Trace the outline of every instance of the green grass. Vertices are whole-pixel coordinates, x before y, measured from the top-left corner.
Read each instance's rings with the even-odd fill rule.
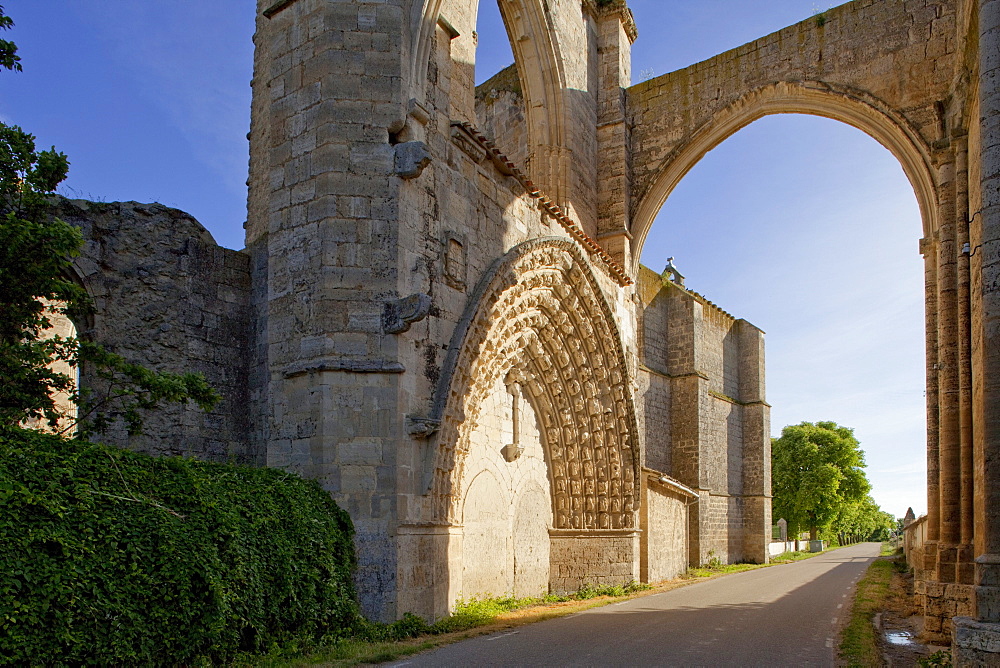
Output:
[[[705,565],[698,567],[689,568],[683,577],[688,578],[703,578],[758,569],[767,566],[762,564],[736,563],[738,564],[720,565]]]
[[[782,553],[771,558],[769,564],[739,563],[726,565],[719,563],[717,559],[705,565],[689,568],[683,577],[688,579],[695,578],[704,578],[733,573],[743,572],[785,563],[790,563],[813,557],[823,553],[819,552],[794,551]],[[834,547],[823,552],[840,548]]]
[[[849,622],[843,630],[840,647],[840,658],[844,665],[861,667],[881,665],[882,658],[875,629],[872,623],[873,616],[886,607],[889,595],[892,575],[896,567],[896,560],[883,557],[873,562],[857,586]]]
[[[269,668],[308,666],[350,666],[391,661],[478,634],[475,630],[490,626],[505,614],[538,606],[574,602],[583,603],[602,597],[610,599],[624,598],[641,591],[653,589],[650,585],[632,582],[621,585],[596,586],[585,583],[577,592],[566,595],[549,595],[542,597],[519,597],[509,596],[458,601],[452,614],[429,625],[418,617],[411,615],[391,624],[363,622],[356,637],[344,639],[309,650],[298,648],[285,648],[257,658],[247,657],[247,662],[235,664],[241,666],[265,666]],[[563,614],[561,611],[532,616],[528,622]],[[585,609],[601,603],[578,606],[573,609]]]
[[[775,556],[772,560],[773,563],[789,563],[807,559],[822,553],[823,552],[793,551],[789,551]],[[833,550],[837,548],[829,548]]]
[[[883,542],[881,547],[880,556],[902,555],[903,551],[901,547],[898,548],[893,546],[890,542]]]

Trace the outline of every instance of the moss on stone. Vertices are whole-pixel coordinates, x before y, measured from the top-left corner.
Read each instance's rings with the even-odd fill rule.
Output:
[[[475,92],[476,101],[490,104],[498,98],[501,93],[509,92],[519,97],[523,97],[522,89],[516,64],[512,64],[503,69],[483,83],[476,87]]]

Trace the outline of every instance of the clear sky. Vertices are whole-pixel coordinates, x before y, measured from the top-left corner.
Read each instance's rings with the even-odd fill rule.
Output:
[[[922,262],[916,247],[922,229],[914,195],[896,160],[873,140],[851,127],[818,117],[772,116],[750,125],[712,151],[686,176],[665,204],[644,248],[642,262],[659,271],[670,255],[687,277],[687,286],[766,331],[768,400],[772,405],[772,432],[801,421],[832,420],[854,428],[865,450],[876,502],[898,517],[911,505],[918,514],[926,510],[924,435]],[[39,147],[54,146],[68,154],[72,167],[63,194],[105,201],[157,201],[192,213],[224,247],[243,247],[254,1],[250,0],[173,0],[164,3],[129,0],[6,0],[1,3],[17,25],[4,36],[19,45],[25,72],[0,74],[0,120],[20,125],[37,136]],[[633,81],[671,72],[806,18],[831,5],[805,0],[629,0],[640,32],[633,51]],[[482,2],[477,78],[481,80],[512,62],[493,1]]]

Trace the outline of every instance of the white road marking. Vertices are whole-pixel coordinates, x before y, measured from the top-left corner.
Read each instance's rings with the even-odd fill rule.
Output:
[[[837,609],[841,609],[843,606],[843,604],[842,603],[837,605]]]
[[[833,640],[832,638],[828,638],[825,643],[827,648],[832,648],[833,646]]]
[[[839,617],[833,617],[832,620],[832,624],[835,625],[837,624],[838,618]]]
[[[488,641],[493,641],[506,637],[518,634],[519,632],[516,632],[516,631],[485,639]]]

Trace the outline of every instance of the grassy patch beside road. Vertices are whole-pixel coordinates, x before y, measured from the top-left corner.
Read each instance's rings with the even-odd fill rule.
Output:
[[[873,562],[857,585],[850,618],[842,633],[839,653],[844,665],[855,667],[877,666],[882,664],[882,655],[876,630],[872,622],[874,615],[887,607],[892,576],[897,563],[896,559],[886,557],[887,548],[883,546],[883,556]]]

